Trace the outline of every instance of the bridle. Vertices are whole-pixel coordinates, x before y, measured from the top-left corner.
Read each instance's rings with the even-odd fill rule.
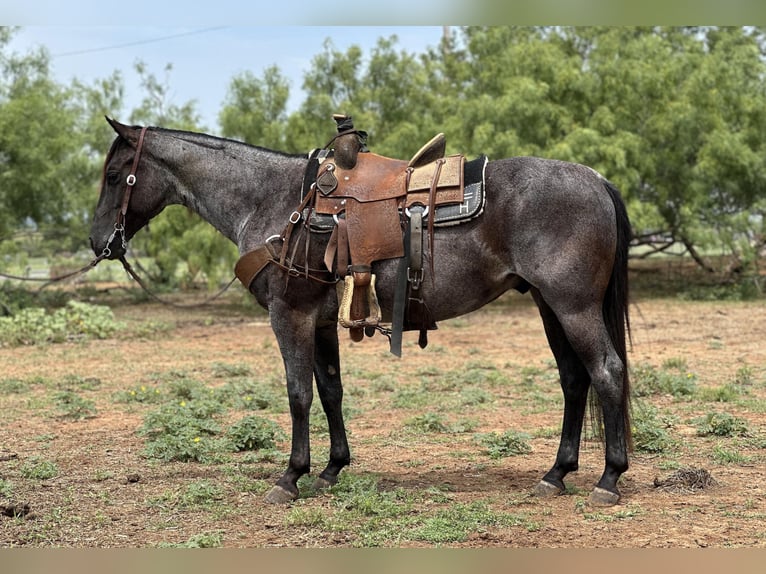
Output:
[[[147,129],[145,125],[140,131],[135,153],[129,174],[126,179],[121,206],[116,216],[113,230],[102,252],[88,267],[93,267],[101,260],[110,256],[111,252],[110,246],[115,239],[119,235],[123,252],[127,251],[127,241],[125,233],[125,225],[126,215],[133,189],[137,181],[136,175]],[[207,304],[221,296],[232,284],[237,279],[234,277],[215,294],[198,303],[192,304],[179,304],[162,299],[152,292],[128,262],[123,254],[119,258],[125,270],[150,297],[163,304],[181,308],[188,308],[201,306]]]
[[[97,260],[108,258],[111,254],[110,246],[118,235],[120,238],[123,251],[127,249],[127,242],[125,234],[125,225],[126,215],[132,192],[137,181],[136,174],[144,142],[145,134],[148,128],[145,126],[141,128],[131,169],[126,179],[126,183],[120,209],[117,214],[112,233],[108,239],[102,253],[98,256]]]

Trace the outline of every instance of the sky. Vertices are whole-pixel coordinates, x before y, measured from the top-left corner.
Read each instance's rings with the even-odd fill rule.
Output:
[[[202,119],[201,123],[211,134],[218,131],[218,115],[223,105],[232,78],[248,70],[259,78],[266,68],[275,65],[290,83],[290,98],[287,111],[293,111],[303,100],[301,87],[304,74],[309,68],[313,57],[322,52],[325,40],[330,39],[334,49],[344,52],[350,45],[358,45],[366,56],[381,37],[397,36],[397,50],[419,53],[438,45],[444,30],[442,26],[170,26],[155,25],[138,26],[59,26],[27,25],[18,29],[7,49],[22,54],[43,46],[51,56],[51,74],[57,82],[67,85],[75,78],[89,86],[119,70],[125,83],[125,115],[139,105],[144,93],[134,68],[137,61],[141,61],[162,82],[166,77],[165,69],[168,63],[172,65],[167,81],[170,88],[169,102],[179,106],[193,100]],[[114,110],[115,119],[128,120],[119,116],[119,110]]]

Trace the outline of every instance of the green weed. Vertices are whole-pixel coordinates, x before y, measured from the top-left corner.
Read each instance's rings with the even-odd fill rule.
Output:
[[[687,370],[685,361],[677,359],[665,361],[662,371],[657,369],[651,365],[645,363],[636,365],[631,368],[631,374],[633,381],[634,396],[670,395],[677,398],[691,398],[697,391],[696,376]]]
[[[39,480],[47,480],[56,477],[58,474],[59,470],[56,464],[50,461],[35,456],[27,460],[20,468],[21,475],[25,478]]]
[[[676,442],[667,430],[672,427],[672,422],[667,418],[661,416],[656,408],[647,404],[638,405],[634,410],[632,433],[633,435],[634,447],[637,452],[652,453],[665,453],[675,448]]]
[[[219,531],[213,531],[215,532],[203,533],[194,535],[185,542],[179,543],[161,543],[157,546],[160,548],[218,548],[222,546],[223,542],[223,532]]]
[[[227,438],[231,443],[234,450],[239,451],[252,450],[273,449],[276,445],[276,441],[286,439],[286,435],[276,423],[268,419],[252,415],[243,418],[228,429],[227,434]]]
[[[30,391],[31,387],[30,382],[19,379],[11,378],[9,379],[4,379],[0,380],[0,394],[4,395],[19,394],[24,394]]]
[[[59,417],[70,420],[82,420],[95,417],[97,412],[94,401],[80,396],[75,391],[60,391],[54,394],[54,403],[58,411]]]
[[[3,497],[7,499],[11,499],[13,494],[13,485],[10,481],[0,478],[0,497]]]
[[[729,449],[725,447],[720,443],[713,448],[711,458],[717,463],[725,465],[734,464],[745,464],[750,462],[750,458],[742,454],[737,449]]]
[[[215,377],[224,378],[230,378],[250,376],[252,374],[252,370],[247,364],[229,364],[217,362],[212,365],[212,372]]]
[[[127,390],[115,393],[114,400],[120,403],[131,403],[152,404],[161,402],[165,398],[161,390],[157,387],[147,386],[142,384]]]
[[[439,544],[465,541],[470,533],[484,530],[490,527],[503,527],[518,526],[524,524],[524,519],[516,515],[493,511],[486,502],[476,501],[466,504],[456,504],[439,511],[433,516],[424,519],[421,524],[405,534],[408,539],[429,542]]]
[[[70,340],[103,339],[126,327],[123,323],[116,321],[110,307],[94,305],[71,300],[64,307],[49,313],[43,308],[35,307],[26,308],[9,317],[0,317],[0,345],[13,346],[59,343]]]
[[[410,418],[405,422],[405,426],[421,432],[427,432],[444,433],[448,432],[448,427],[444,420],[444,417],[439,414],[430,412]]]
[[[532,449],[529,443],[530,435],[512,430],[508,430],[501,434],[496,432],[476,435],[475,439],[478,444],[486,448],[486,453],[493,459],[525,454],[531,452]]]
[[[725,412],[719,413],[709,413],[705,416],[697,420],[697,432],[698,436],[719,436],[723,437],[740,436],[746,436],[750,435],[747,421]]]

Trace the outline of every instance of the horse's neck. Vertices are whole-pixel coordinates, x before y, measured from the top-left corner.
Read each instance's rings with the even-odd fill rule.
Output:
[[[174,171],[178,181],[176,196],[172,201],[186,206],[195,212],[238,246],[241,251],[248,250],[283,228],[290,214],[300,200],[300,185],[306,162],[304,158],[287,155],[229,140],[205,136],[193,145],[181,146],[182,153],[173,154]]]

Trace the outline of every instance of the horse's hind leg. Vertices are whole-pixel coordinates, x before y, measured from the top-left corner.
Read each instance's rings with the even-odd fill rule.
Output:
[[[538,496],[547,496],[561,493],[565,490],[564,477],[569,473],[578,469],[579,449],[590,381],[590,377],[583,364],[569,342],[563,329],[556,316],[535,288],[531,293],[537,304],[544,324],[545,332],[558,367],[561,385],[564,396],[564,411],[560,443],[554,466],[546,474],[534,490]]]
[[[340,370],[339,347],[337,325],[334,324],[317,329],[315,339],[316,340],[314,373],[321,402],[327,418],[331,444],[329,461],[327,466],[315,481],[315,488],[325,488],[335,484],[339,473],[343,467],[350,463],[350,455],[342,413],[342,405],[343,393]]]
[[[625,365],[616,351],[606,327],[600,304],[591,304],[577,308],[571,305],[571,299],[561,298],[552,301],[549,297],[547,300],[556,316],[571,346],[588,372],[592,386],[602,406],[605,441],[605,469],[590,498],[591,503],[599,505],[611,505],[617,503],[620,496],[617,484],[619,477],[628,467],[628,443],[629,431],[626,427],[626,412],[627,406],[623,392]]]

